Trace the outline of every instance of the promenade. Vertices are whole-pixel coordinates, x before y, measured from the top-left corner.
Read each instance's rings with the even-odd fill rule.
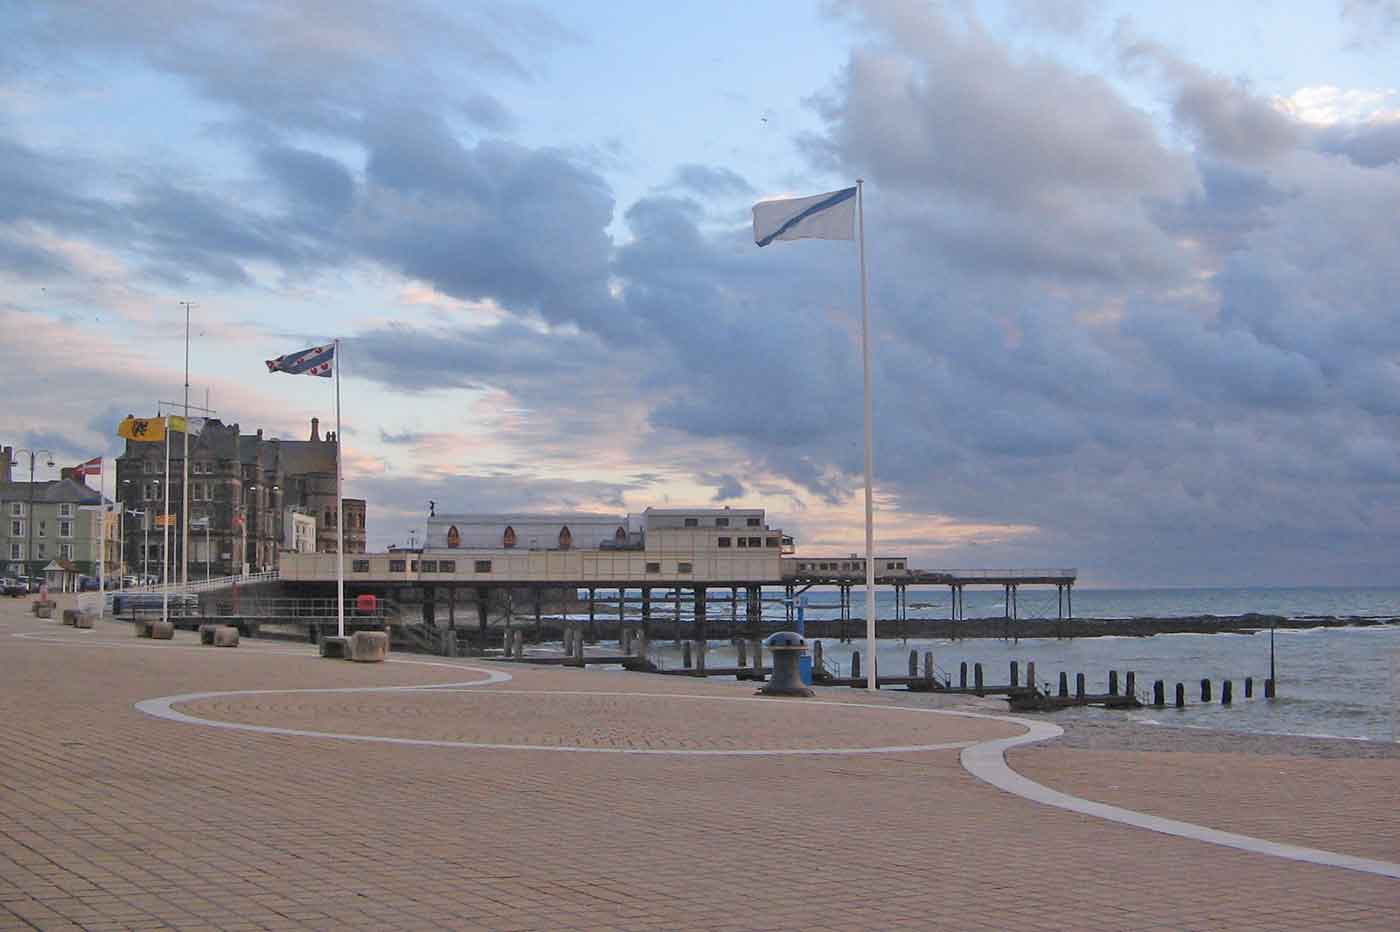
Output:
[[[0,600],[0,695],[5,740],[0,759],[0,929],[813,929],[1393,929],[1400,910],[1400,760],[1388,751],[1373,757],[1307,754],[1158,735],[1149,746],[1067,739],[1011,747],[1002,777],[995,744],[1027,733],[995,700],[822,689],[814,700],[755,699],[752,684],[398,655],[382,665],[320,660],[310,645],[245,639],[238,649],[203,647],[186,631],[169,643],[136,639],[128,625],[108,621],[87,632],[30,617],[28,600]],[[992,784],[1024,778],[1048,793],[1246,839],[1233,847],[1051,805]]]

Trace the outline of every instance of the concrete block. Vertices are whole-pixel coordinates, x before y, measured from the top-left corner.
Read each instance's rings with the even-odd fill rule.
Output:
[[[360,631],[355,633],[350,640],[350,659],[357,662],[382,662],[386,659],[389,648],[388,633],[375,631]]]
[[[320,656],[324,658],[337,659],[350,659],[350,638],[337,636],[323,636],[319,642]]]
[[[212,644],[217,647],[237,647],[239,643],[240,634],[237,628],[230,626],[218,626],[213,633],[212,640]]]
[[[152,626],[157,623],[154,619],[137,619],[134,624],[135,633],[137,637],[148,638],[152,638]]]
[[[62,609],[62,625],[75,626],[77,618],[80,613],[78,609],[70,609]]]
[[[201,645],[213,645],[215,642],[215,631],[222,626],[212,623],[200,624],[199,631]]]
[[[165,621],[156,621],[151,624],[151,632],[149,636],[154,639],[172,640],[175,628],[173,622]]]
[[[95,622],[95,616],[89,612],[79,612],[74,621],[75,628],[82,629],[93,629]]]
[[[47,619],[52,618],[53,613],[56,603],[50,601],[46,602],[34,602],[34,612],[37,617]]]

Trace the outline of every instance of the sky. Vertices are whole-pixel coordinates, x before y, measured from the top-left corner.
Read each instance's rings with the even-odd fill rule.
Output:
[[[845,554],[863,549],[863,439],[859,272],[852,242],[807,240],[754,247],[749,210],[758,199],[826,192],[864,179],[871,321],[876,549],[928,568],[1077,567],[1082,586],[1396,585],[1400,574],[1400,0],[1207,3],[1053,0],[508,4],[504,2],[56,0],[0,4],[0,443],[52,451],[59,466],[121,451],[116,422],[183,396],[185,300],[190,302],[190,396],[248,432],[296,439],[334,424],[334,380],[268,374],[263,360],[339,337],[346,496],[367,498],[371,550],[420,536],[430,499],[442,512],[639,511],[648,506],[764,507],[806,555]]]

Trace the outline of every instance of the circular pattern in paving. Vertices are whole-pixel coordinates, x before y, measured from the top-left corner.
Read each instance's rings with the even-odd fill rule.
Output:
[[[501,689],[416,689],[261,692],[178,697],[142,703],[152,712],[151,703],[163,704],[175,717],[187,722],[308,737],[486,748],[589,751],[640,754],[777,754],[884,753],[957,748],[973,740],[1019,733],[1022,729],[1008,723],[889,706],[841,702],[651,693]]]

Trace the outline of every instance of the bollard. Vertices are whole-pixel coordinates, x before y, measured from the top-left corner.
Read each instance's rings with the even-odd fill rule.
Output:
[[[1221,697],[1221,705],[1232,705],[1232,680],[1226,680],[1222,682]]]
[[[851,679],[856,680],[861,678],[861,656],[859,651],[853,651],[851,661]]]
[[[1028,661],[1026,667],[1026,685],[1032,688],[1036,688],[1036,667],[1034,661]]]
[[[1118,674],[1116,670],[1110,670],[1108,676],[1108,696],[1117,696],[1119,692]]]
[[[502,649],[505,657],[510,657],[512,650],[512,631],[508,625],[503,631],[503,640]]]
[[[819,673],[824,670],[824,650],[822,641],[816,640],[812,645],[813,669]]]
[[[772,676],[759,693],[765,695],[810,697],[815,693],[802,682],[799,659],[807,650],[805,639],[795,632],[778,632],[763,642],[769,647],[772,657]]]
[[[966,662],[962,662],[960,665],[960,688],[967,689],[968,681],[968,667]]]
[[[515,660],[523,659],[524,655],[524,642],[523,629],[515,629],[513,636],[513,647]]]
[[[1124,696],[1132,697],[1136,695],[1135,686],[1135,671],[1128,671],[1125,673]]]
[[[741,669],[747,667],[747,644],[745,640],[741,638],[736,642],[737,658],[736,666]]]
[[[1010,685],[1014,687],[1019,686],[1019,665],[1018,661],[1012,660],[1009,665],[1009,669]]]
[[[1156,680],[1153,686],[1153,702],[1154,706],[1159,708],[1165,706],[1165,685],[1163,680]]]
[[[762,647],[763,643],[760,639],[754,638],[752,644],[752,667],[755,672],[762,668]]]
[[[579,667],[584,667],[585,638],[581,628],[575,628],[573,635],[573,650],[574,664]]]
[[[1209,679],[1201,679],[1201,702],[1210,702],[1212,697],[1211,683]]]
[[[911,650],[909,654],[909,658],[908,662],[910,678],[917,678],[919,674],[919,658],[917,650]]]
[[[632,632],[630,628],[625,627],[620,631],[621,649],[623,655],[630,656],[632,652]]]
[[[924,653],[923,668],[924,678],[928,680],[933,680],[935,675],[935,668],[934,659],[932,651],[928,651]]]
[[[1244,695],[1246,699],[1253,697],[1253,677],[1246,677],[1244,681]]]
[[[1058,695],[1063,698],[1067,698],[1069,694],[1068,681],[1068,674],[1062,670],[1059,675],[1059,682]]]
[[[974,663],[974,679],[975,689],[980,696],[984,688],[984,682],[983,671],[981,663]]]
[[[693,663],[691,642],[686,640],[683,644],[682,657],[683,669],[692,669]]]
[[[1275,682],[1271,677],[1264,680],[1264,695],[1266,699],[1274,699],[1276,696],[1276,689]]]
[[[1076,698],[1082,700],[1086,694],[1086,681],[1085,674],[1081,673],[1076,674]]]
[[[1175,689],[1175,704],[1177,708],[1183,708],[1185,704],[1185,695],[1184,684],[1178,682]]]

